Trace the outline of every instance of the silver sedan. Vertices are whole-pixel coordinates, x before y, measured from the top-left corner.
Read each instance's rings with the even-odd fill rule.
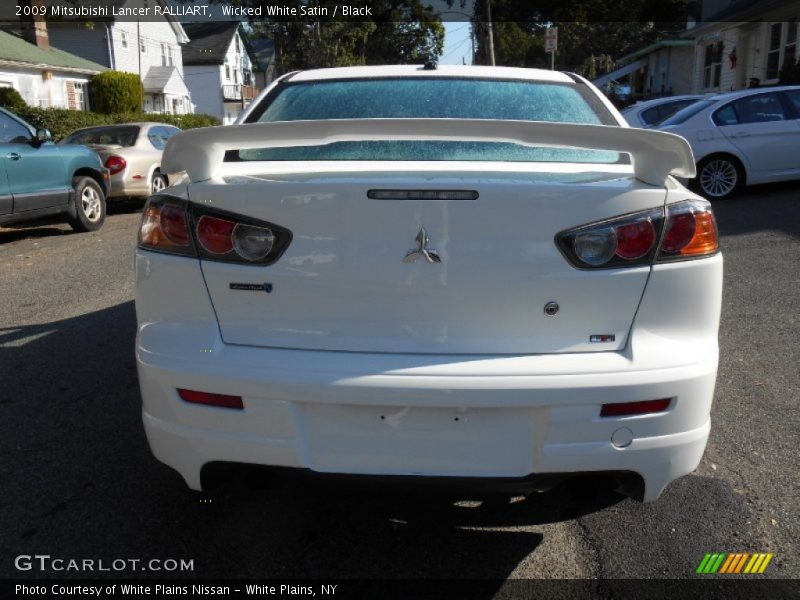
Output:
[[[110,186],[109,197],[135,196],[145,197],[164,190],[175,177],[160,170],[162,152],[168,139],[182,130],[162,123],[144,122],[91,127],[75,131],[60,142],[62,144],[77,144],[86,146],[94,150],[99,154],[104,165],[110,171]]]

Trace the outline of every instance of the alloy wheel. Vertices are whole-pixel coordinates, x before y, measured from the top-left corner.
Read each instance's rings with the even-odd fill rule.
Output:
[[[167,186],[166,182],[163,176],[159,175],[154,175],[151,186],[151,193],[156,194],[164,190]]]
[[[705,194],[714,198],[720,198],[731,194],[735,189],[738,183],[739,174],[735,166],[731,161],[724,159],[715,159],[703,166],[700,175],[700,187]]]
[[[81,199],[82,209],[86,219],[92,222],[98,221],[102,215],[102,208],[100,196],[96,190],[89,186],[86,186],[81,193]]]

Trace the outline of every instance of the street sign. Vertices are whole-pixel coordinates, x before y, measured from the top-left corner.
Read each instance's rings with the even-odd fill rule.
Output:
[[[551,27],[546,30],[545,35],[545,51],[548,53],[555,53],[557,50],[557,41],[558,27]]]

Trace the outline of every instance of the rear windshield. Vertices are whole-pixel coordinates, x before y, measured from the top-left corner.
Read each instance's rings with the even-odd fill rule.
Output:
[[[101,127],[88,129],[76,132],[64,139],[62,143],[67,144],[92,145],[116,145],[126,147],[134,146],[139,134],[140,128],[135,126],[125,126],[123,127]]]
[[[709,100],[700,100],[679,111],[669,118],[660,123],[659,126],[676,125],[683,123],[709,106],[715,103],[715,101]]]
[[[697,101],[693,99],[685,99],[661,104],[645,110],[640,114],[640,118],[643,123],[647,125],[654,125],[661,122],[688,106]]]
[[[538,121],[617,125],[610,114],[598,99],[581,85],[526,81],[437,78],[425,77],[346,80],[289,83],[280,87],[249,115],[247,122],[267,122],[305,120],[391,118],[449,118]],[[268,160],[272,161],[325,160],[351,160],[434,161],[439,160],[510,161],[617,162],[620,158],[617,152],[552,148],[531,148],[511,143],[419,141],[390,141],[340,142],[321,146],[247,150],[229,153],[227,160]]]

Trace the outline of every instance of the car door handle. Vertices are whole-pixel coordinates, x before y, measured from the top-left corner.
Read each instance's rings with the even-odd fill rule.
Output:
[[[13,153],[8,153],[6,156],[8,159],[16,161],[21,159],[21,155],[17,153],[11,152]]]
[[[730,137],[735,138],[740,138],[749,136],[749,133],[743,131],[739,131],[731,134]]]

